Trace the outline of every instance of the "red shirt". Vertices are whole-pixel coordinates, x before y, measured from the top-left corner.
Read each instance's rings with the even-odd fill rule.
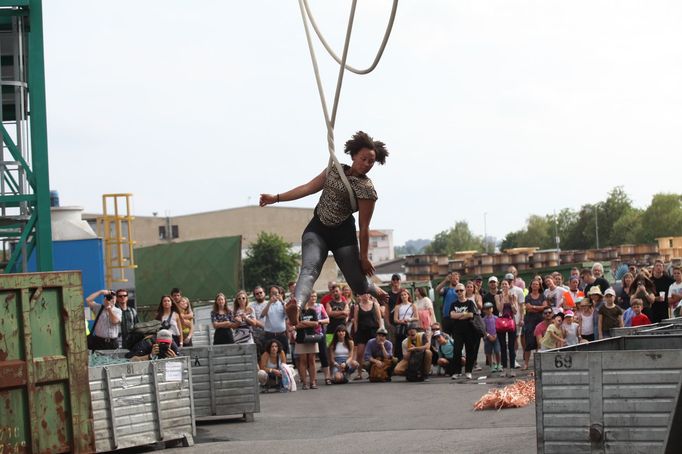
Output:
[[[638,315],[636,315],[632,317],[631,322],[631,326],[639,326],[652,324],[650,320],[645,314],[641,313]]]
[[[534,334],[535,337],[543,337],[545,334],[549,325],[549,323],[544,323],[546,322],[542,321],[535,327]]]

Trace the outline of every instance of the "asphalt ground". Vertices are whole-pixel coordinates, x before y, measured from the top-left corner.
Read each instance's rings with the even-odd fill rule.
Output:
[[[473,411],[473,404],[491,388],[512,383],[514,379],[496,377],[500,374],[489,374],[484,366],[484,371],[475,373],[473,380],[453,380],[449,377],[431,377],[429,381],[420,383],[407,383],[403,377],[395,377],[391,383],[370,383],[366,380],[340,385],[325,386],[321,374],[318,381],[322,385],[316,390],[300,390],[294,393],[275,393],[261,394],[261,412],[254,415],[253,423],[235,419],[198,423],[194,447],[167,449],[167,453],[280,453],[284,452],[309,453],[375,453],[379,452],[410,453],[418,452],[431,453],[527,453],[536,452],[534,403],[519,409]],[[528,378],[529,373],[516,369],[517,378]]]

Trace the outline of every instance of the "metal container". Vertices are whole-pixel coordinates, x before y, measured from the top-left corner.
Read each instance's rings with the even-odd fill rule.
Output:
[[[94,450],[93,425],[87,379],[87,354],[81,273],[71,272],[0,275],[0,409],[0,452],[31,452],[35,453],[90,452]]]
[[[634,335],[649,329],[656,328],[659,324],[649,324],[647,325],[643,325],[632,327],[633,326],[627,327],[611,328],[610,333],[613,337],[630,335]]]
[[[260,412],[259,389],[257,378],[257,353],[255,344],[219,345],[187,348],[183,349],[183,354],[190,356],[194,396],[194,402],[197,419],[242,415],[246,421],[253,421],[253,413]]]
[[[537,448],[539,453],[641,453],[652,454],[664,451],[667,438],[671,432],[673,417],[680,393],[682,373],[682,335],[655,336],[640,335],[612,338],[535,354]]]
[[[89,368],[90,391],[93,411],[96,446],[97,452],[109,451],[152,444],[163,441],[182,440],[185,446],[192,445],[195,432],[194,409],[189,357],[178,357],[170,359],[137,362]]]

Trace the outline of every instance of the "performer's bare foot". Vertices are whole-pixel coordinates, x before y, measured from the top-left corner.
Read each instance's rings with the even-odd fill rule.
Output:
[[[379,287],[376,287],[377,291],[377,299],[380,303],[384,304],[388,302],[389,297],[388,293]]]

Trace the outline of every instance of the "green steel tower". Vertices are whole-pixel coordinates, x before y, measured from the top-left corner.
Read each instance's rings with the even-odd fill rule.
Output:
[[[0,111],[1,142],[0,151],[0,237],[3,247],[0,267],[7,273],[26,271],[28,258],[34,253],[37,271],[52,271],[52,253],[45,91],[42,10],[41,0],[0,0],[0,85],[3,105]]]

